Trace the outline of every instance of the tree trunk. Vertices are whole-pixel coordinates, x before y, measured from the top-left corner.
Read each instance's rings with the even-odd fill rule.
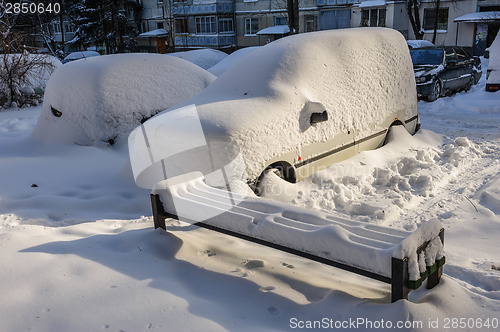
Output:
[[[412,28],[416,39],[419,40],[423,39],[423,33],[421,27],[418,2],[417,0],[408,0],[407,5],[407,11]]]
[[[437,32],[438,28],[439,17],[440,1],[441,0],[436,0],[435,5],[435,12],[434,29],[432,41],[432,43],[436,43]]]
[[[299,9],[298,0],[287,0],[288,25],[290,30],[290,34],[295,34],[299,32]]]

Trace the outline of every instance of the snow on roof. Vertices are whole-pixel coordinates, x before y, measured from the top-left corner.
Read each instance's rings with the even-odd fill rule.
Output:
[[[138,35],[138,38],[144,38],[159,37],[163,37],[169,34],[168,33],[165,29],[155,29]]]
[[[64,58],[64,61],[69,60],[75,60],[79,59],[92,57],[96,56],[100,56],[100,54],[98,52],[94,51],[79,51],[77,52],[73,52]]]
[[[196,5],[213,4],[217,2],[216,0],[193,0],[193,4]]]
[[[197,96],[167,111],[190,105],[196,105],[204,130],[215,132],[231,138],[240,149],[253,152],[247,154],[247,169],[249,177],[260,174],[263,161],[268,160],[277,154],[299,149],[301,144],[323,141],[333,132],[338,133],[352,130],[364,138],[372,123],[379,123],[396,110],[406,109],[411,114],[417,105],[413,67],[405,39],[398,31],[386,28],[354,28],[350,29],[329,30],[288,36],[261,47],[244,57],[229,69]],[[311,127],[306,114],[314,105],[330,111],[328,124]],[[269,136],[269,140],[256,139]],[[362,113],[362,121],[353,121],[359,118]]]
[[[177,52],[168,54],[168,55],[180,58],[190,62],[204,69],[207,69],[215,65],[226,57],[227,57],[227,54],[221,51],[213,49],[203,48],[205,49],[200,49],[182,52]]]
[[[362,1],[359,5],[359,9],[360,8],[377,7],[386,5],[386,1],[384,0],[370,0],[366,1]]]
[[[116,142],[126,139],[131,130],[138,126],[142,120],[194,96],[206,87],[216,77],[201,68],[181,59],[158,54],[116,54],[89,58],[85,61],[74,61],[58,68],[49,79],[46,90],[41,115],[32,135],[36,138],[45,141],[69,142],[84,145],[92,145],[112,139]]]
[[[256,33],[258,35],[282,35],[286,34],[290,32],[289,27],[286,25],[278,25],[270,27],[261,30]]]
[[[407,43],[410,48],[416,48],[431,47],[435,46],[432,42],[425,40],[407,40]]]
[[[500,11],[491,11],[487,12],[477,12],[471,13],[455,18],[454,21],[455,23],[464,22],[481,22],[500,21]]]
[[[207,70],[216,76],[219,76],[229,68],[236,63],[243,57],[259,48],[259,46],[252,47],[248,47],[237,50],[226,57],[218,63]]]

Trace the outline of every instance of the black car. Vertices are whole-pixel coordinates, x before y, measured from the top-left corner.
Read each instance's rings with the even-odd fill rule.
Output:
[[[461,90],[469,90],[472,86],[478,82],[481,76],[481,64],[479,58],[469,56],[466,51],[459,47],[447,47],[445,48],[434,47],[430,48],[425,48],[411,49],[410,52],[413,63],[418,97],[433,101],[446,93]]]

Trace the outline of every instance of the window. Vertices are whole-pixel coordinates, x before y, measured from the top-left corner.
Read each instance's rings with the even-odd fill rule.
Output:
[[[233,23],[233,19],[231,18],[223,18],[219,19],[219,33],[221,33],[234,32]]]
[[[305,27],[305,32],[311,32],[316,31],[316,23],[317,19],[316,16],[311,15],[307,15],[304,17]]]
[[[187,18],[176,18],[175,21],[175,33],[181,34],[184,33],[188,33],[188,22]]]
[[[162,22],[156,22],[156,29],[163,29],[164,27],[164,23]]]
[[[362,15],[361,26],[366,27],[385,27],[386,25],[386,10],[385,8],[375,9],[377,8],[373,9],[370,9],[362,10]]]
[[[201,17],[197,17],[195,18],[196,28],[196,33],[203,34],[216,33],[216,20],[215,16],[203,16]]]
[[[259,28],[259,22],[257,18],[245,18],[245,35],[254,35],[258,32]]]
[[[76,32],[75,31],[75,26],[73,24],[67,23],[65,25],[65,32],[70,33]]]
[[[455,52],[453,49],[447,49],[446,51],[445,58],[446,64],[455,64],[458,62],[456,53]]]
[[[275,16],[274,19],[275,26],[280,25],[288,25],[287,18],[288,17],[280,16]]]
[[[59,23],[55,23],[52,25],[54,32],[54,33],[59,34],[61,33],[61,27]]]
[[[436,18],[436,9],[425,9],[424,12],[423,29],[426,30],[434,30],[434,26]],[[437,17],[438,21],[437,28],[439,30],[447,30],[448,22],[448,8],[439,9],[437,13]]]

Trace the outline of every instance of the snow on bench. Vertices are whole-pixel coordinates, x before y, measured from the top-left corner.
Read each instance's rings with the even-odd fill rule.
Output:
[[[206,185],[202,174],[194,172],[159,182],[154,188],[151,195],[155,225],[166,230],[165,218],[174,218],[272,247],[369,277],[392,285],[392,302],[406,298],[411,290],[420,287],[423,281],[428,278],[427,288],[433,288],[439,281],[444,263],[444,231],[438,219],[431,220],[413,232],[409,232],[338,217],[328,213],[299,207],[261,198],[240,195]]]

